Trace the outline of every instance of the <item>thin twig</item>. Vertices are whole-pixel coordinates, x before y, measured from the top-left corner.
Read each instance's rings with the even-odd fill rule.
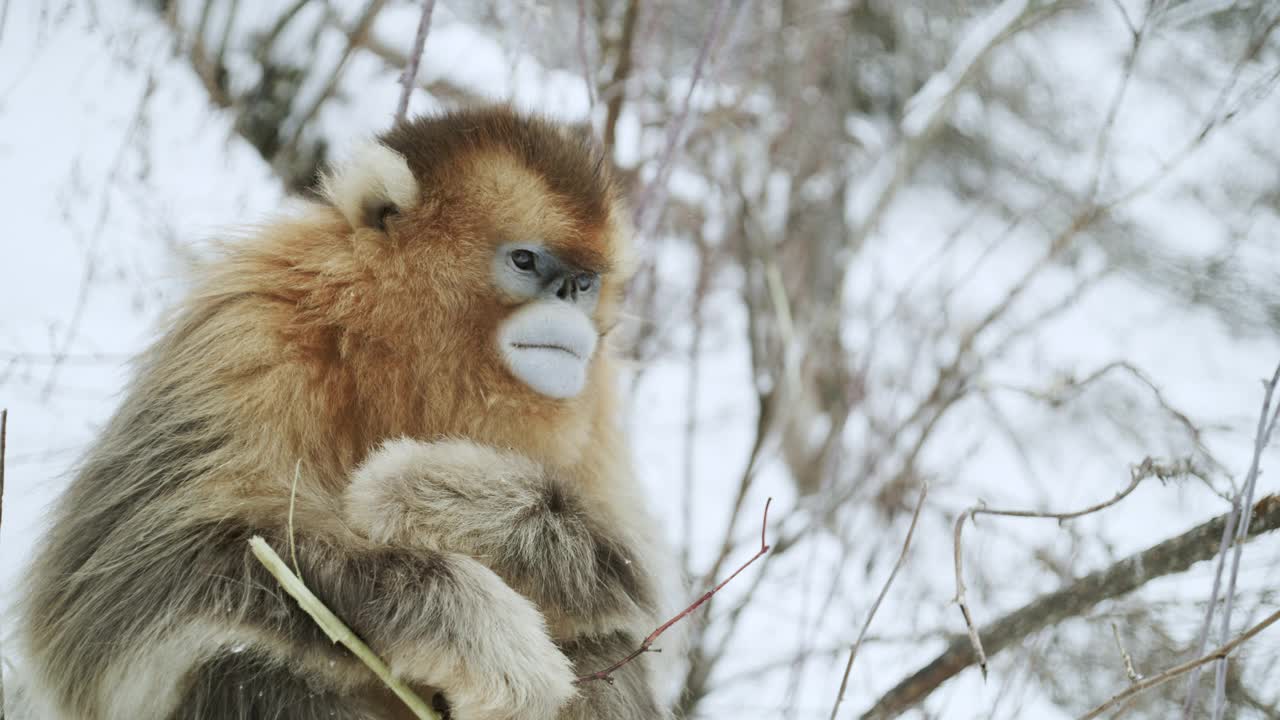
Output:
[[[981,634],[986,640],[986,648],[993,655],[1043,629],[1084,613],[1101,602],[1123,596],[1158,578],[1185,571],[1194,564],[1212,558],[1216,549],[1214,542],[1221,534],[1229,516],[1224,514],[1165,541],[1120,560],[1105,568],[1089,574],[1035,600],[982,627]],[[941,653],[882,695],[862,717],[866,720],[896,717],[922,701],[943,684],[976,662],[972,647],[967,638],[961,637],[951,642]],[[1251,539],[1280,529],[1280,495],[1269,495],[1256,502],[1253,509],[1255,521],[1248,532]]]
[[[1147,13],[1140,27],[1135,27],[1121,4],[1117,1],[1114,3],[1121,13],[1132,35],[1131,48],[1125,59],[1121,72],[1121,77],[1106,114],[1094,151],[1090,186],[1087,195],[1090,203],[1096,202],[1102,179],[1103,169],[1112,140],[1114,127],[1131,81],[1139,54],[1146,36],[1146,27],[1152,13]]]
[[[1168,669],[1147,679],[1137,682],[1079,718],[1079,720],[1090,720],[1099,717],[1122,702],[1141,693],[1165,683],[1177,677],[1216,660],[1225,660],[1233,650],[1265,629],[1280,620],[1280,609],[1270,615],[1235,638],[1207,654]]]
[[[1152,477],[1157,477],[1163,480],[1174,476],[1195,474],[1195,469],[1188,459],[1169,464],[1161,464],[1151,458],[1147,458],[1131,468],[1131,481],[1126,487],[1109,500],[1076,511],[1061,513],[1015,510],[998,510],[975,506],[961,513],[956,521],[954,533],[954,561],[956,592],[954,601],[960,608],[971,644],[984,679],[987,675],[987,660],[979,634],[966,599],[966,587],[963,580],[962,534],[965,521],[982,514],[1011,517],[1055,519],[1060,522],[1077,518],[1097,512],[1117,504],[1131,494],[1141,482]]]
[[[1202,655],[1207,651],[1212,620],[1218,602],[1228,549],[1233,539],[1238,537],[1237,528],[1245,487],[1241,487],[1232,501],[1232,508],[1220,538],[1214,575],[1210,595],[1197,637],[1196,653]],[[1264,384],[1264,399],[1259,418],[1253,457],[1245,483],[1247,487],[1256,478],[1261,451],[1271,433],[1265,426],[1280,369],[1269,383]],[[1183,720],[1190,720],[1196,702],[1201,668],[1197,667],[1192,671],[1188,681],[1183,710]]]
[[[350,58],[368,33],[375,19],[388,0],[370,0],[359,17],[352,31],[348,34],[347,43],[323,88],[306,108],[297,118],[287,140],[282,146],[282,150],[277,157],[281,159],[288,157],[288,152],[296,148],[306,127],[321,107],[336,90]]]
[[[731,0],[720,0],[714,10],[710,27],[704,37],[681,108],[675,118],[668,124],[665,148],[654,177],[645,187],[636,203],[633,215],[634,223],[642,237],[647,237],[652,231],[665,203],[667,179],[676,155],[685,134],[686,124],[691,111],[693,97],[703,74],[705,65],[713,47],[718,41]]]
[[[310,0],[295,0],[295,2],[279,15],[269,31],[256,43],[255,56],[264,65],[270,61],[270,54],[278,38],[297,15]]]
[[[7,408],[0,411],[0,521],[2,523],[3,513],[4,478],[5,458],[7,436]]]
[[[854,661],[871,623],[880,605],[897,575],[908,553],[921,510],[928,493],[929,487],[927,481],[922,487],[902,548],[896,562],[869,611],[850,652],[837,697],[831,713],[831,720],[835,720],[839,708],[843,700]]]
[[[230,40],[235,21],[239,8],[239,0],[231,0],[227,10],[227,15],[222,30],[216,54],[212,62],[212,67],[215,71],[220,72],[225,68],[225,58],[227,50],[230,44]]]
[[[699,395],[698,390],[701,386],[701,355],[704,332],[706,323],[703,313],[713,267],[710,248],[704,239],[698,238],[695,243],[699,253],[697,278],[690,305],[691,311],[691,336],[688,352],[688,369],[686,383],[685,425],[683,431],[684,441],[682,463],[682,530],[684,534],[681,551],[681,567],[686,574],[691,574],[690,557],[694,519],[694,481],[696,444],[694,440],[699,430]]]
[[[343,645],[359,658],[380,680],[400,698],[419,720],[441,720],[440,716],[407,686],[393,675],[385,663],[326,606],[315,596],[300,578],[293,574],[285,563],[263,538],[255,535],[249,541],[253,554],[326,634],[332,642]]]
[[[586,0],[579,0],[578,7],[577,47],[580,62],[582,66],[583,79],[587,89],[589,102],[588,120],[594,115],[597,99],[594,76],[586,48],[586,21],[588,13],[586,4]]]
[[[487,103],[486,97],[461,85],[444,78],[435,78],[428,82],[417,81],[416,86],[435,97],[452,104],[463,106]],[[401,72],[409,61],[409,54],[394,44],[377,37],[372,28],[363,37],[357,38],[360,47],[376,56],[387,66]],[[335,28],[346,35],[354,38],[353,29],[349,28],[335,12],[331,11],[325,14],[325,25]]]
[[[1269,382],[1264,383],[1264,400],[1259,419],[1251,463],[1244,485],[1240,490],[1234,508],[1242,512],[1243,516],[1236,531],[1231,570],[1225,594],[1225,605],[1221,623],[1220,637],[1225,640],[1230,634],[1230,622],[1234,607],[1236,586],[1243,549],[1242,538],[1246,537],[1251,519],[1252,501],[1260,468],[1261,453],[1269,444],[1280,410],[1280,403],[1268,418],[1277,384],[1280,380],[1280,365],[1278,365]],[[1221,661],[1216,664],[1213,720],[1222,720],[1226,702],[1226,678],[1227,662]]]
[[[7,438],[7,408],[0,411],[0,522],[2,522],[3,515],[4,476],[5,457]],[[0,720],[2,720],[3,716],[4,695],[3,688],[3,671],[0,669]]]
[[[633,67],[632,53],[638,18],[640,0],[630,0],[624,12],[614,71],[607,90],[606,117],[603,135],[603,143],[606,151],[612,153],[616,135],[616,128],[626,96],[626,86]]]
[[[598,680],[613,684],[612,673],[633,661],[644,653],[649,652],[654,641],[673,626],[693,613],[753,563],[769,551],[770,547],[767,543],[767,530],[768,512],[773,498],[768,498],[765,506],[761,531],[761,545],[759,551],[743,564],[723,581],[705,593],[682,611],[665,622],[644,639],[636,650],[607,668],[578,678],[574,683],[579,685]]]
[[[1143,676],[1136,669],[1130,653],[1125,648],[1121,640],[1118,625],[1112,621],[1111,626],[1116,645],[1123,662],[1126,675],[1131,682],[1137,682],[1141,680]]]
[[[416,83],[417,76],[434,7],[435,0],[424,0],[423,7],[412,51],[408,56],[408,60],[400,79],[402,90],[397,108],[394,123],[404,122],[407,113],[411,92]]]

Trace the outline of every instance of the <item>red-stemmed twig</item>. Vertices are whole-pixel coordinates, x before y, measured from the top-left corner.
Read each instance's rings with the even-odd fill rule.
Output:
[[[637,649],[607,668],[580,677],[573,683],[579,685],[598,680],[602,680],[610,684],[614,683],[612,674],[647,652],[660,652],[651,648],[656,639],[673,626],[693,613],[748,567],[770,550],[767,540],[767,525],[768,513],[772,498],[766,501],[762,523],[761,536],[761,545],[759,551],[724,580],[696,600],[682,611],[662,624],[643,640]]]
[[[422,12],[413,47],[408,57],[408,61],[401,76],[402,89],[394,121],[396,123],[402,122],[406,118],[410,96],[415,84],[435,2],[431,0],[424,0]]]

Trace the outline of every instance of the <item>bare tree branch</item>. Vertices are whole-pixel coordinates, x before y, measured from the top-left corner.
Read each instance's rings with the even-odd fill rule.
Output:
[[[1069,618],[1081,615],[1100,602],[1125,595],[1154,579],[1184,571],[1197,562],[1209,559],[1216,554],[1216,539],[1221,536],[1229,516],[1224,514],[1171,539],[1123,559],[1102,570],[1090,574],[1052,593],[1047,594],[981,628],[981,635],[985,640],[985,651],[992,656],[1031,634]],[[942,653],[884,694],[863,715],[864,720],[894,717],[919,703],[945,682],[976,663],[977,658],[967,637],[961,636],[954,639]],[[1280,495],[1270,495],[1258,501],[1253,508],[1254,522],[1249,530],[1248,539],[1280,529]]]
[[[900,553],[896,562],[869,611],[856,639],[851,648],[836,700],[831,713],[831,720],[835,720],[840,706],[844,698],[851,670],[858,651],[873,619],[880,605],[887,593],[903,563],[908,552],[921,510],[928,493],[928,487],[927,482],[922,488]]]
[[[640,0],[630,0],[626,8],[623,19],[620,39],[614,71],[608,90],[610,94],[607,101],[607,111],[603,137],[603,142],[607,152],[612,153],[616,138],[616,126],[620,117],[626,93],[626,85],[632,70],[633,60],[633,46],[639,12]]]
[[[924,157],[924,152],[947,116],[960,92],[974,76],[978,67],[1040,6],[1055,4],[1022,0],[1005,0],[986,16],[974,22],[946,66],[932,76],[909,101],[900,125],[902,138],[898,145],[885,155],[871,172],[865,188],[860,189],[856,204],[858,221],[846,244],[856,250],[875,229],[900,189]]]
[[[308,4],[311,0],[295,0],[276,20],[270,29],[257,44],[256,56],[261,63],[269,59],[269,54],[277,39],[302,9]]]
[[[1232,640],[1224,644],[1207,654],[1168,669],[1151,677],[1134,683],[1124,690],[1084,715],[1080,716],[1079,720],[1093,720],[1130,698],[1201,667],[1206,664],[1215,661],[1223,662],[1238,647],[1249,640],[1268,627],[1280,620],[1279,609]]]
[[[1230,623],[1236,595],[1236,587],[1243,550],[1242,538],[1246,536],[1251,520],[1252,501],[1260,469],[1260,460],[1263,450],[1269,445],[1280,411],[1279,403],[1268,421],[1267,417],[1268,407],[1272,401],[1277,384],[1280,380],[1280,365],[1278,365],[1270,381],[1265,384],[1265,399],[1259,419],[1253,455],[1247,476],[1233,509],[1242,510],[1243,516],[1236,534],[1233,552],[1231,572],[1225,596],[1225,605],[1221,625],[1221,638],[1230,636]],[[1226,681],[1227,663],[1221,658],[1216,665],[1214,709],[1213,720],[1222,720],[1226,705]]]
[[[370,0],[359,17],[353,29],[348,34],[347,42],[325,85],[308,106],[292,122],[293,127],[288,139],[282,145],[282,149],[278,156],[282,158],[290,156],[289,150],[296,148],[303,133],[319,109],[335,91],[349,60],[356,48],[360,46],[364,38],[369,32],[373,22],[386,4],[387,0]]]
[[[654,177],[646,186],[637,200],[633,211],[634,223],[639,230],[641,237],[649,237],[665,203],[667,179],[678,150],[682,144],[694,94],[700,81],[712,49],[719,40],[731,0],[720,0],[715,7],[710,26],[706,34],[693,68],[689,84],[681,108],[676,117],[668,123],[665,148]]]
[[[960,608],[972,646],[984,679],[987,674],[987,659],[982,646],[981,637],[972,619],[972,615],[966,600],[966,589],[963,579],[963,559],[962,534],[965,521],[981,514],[1009,517],[1055,519],[1059,521],[1071,520],[1103,510],[1118,503],[1130,495],[1145,480],[1155,476],[1163,480],[1176,476],[1196,474],[1196,470],[1188,459],[1169,464],[1160,464],[1151,458],[1147,458],[1131,468],[1131,481],[1127,486],[1110,499],[1076,511],[1060,513],[1018,510],[993,510],[978,505],[960,514],[956,520],[954,534],[954,560],[956,591],[954,600]]]
[[[5,458],[7,438],[7,408],[5,409],[0,409],[0,523],[2,523],[3,517],[3,505],[5,478]],[[0,668],[0,720],[3,720],[4,697],[3,670]]]
[[[588,10],[585,0],[578,1],[577,48],[580,62],[582,66],[583,79],[587,89],[589,102],[588,119],[593,115],[597,101],[593,70],[590,63],[586,45],[586,31]]]
[[[1236,578],[1238,574],[1240,554],[1243,546],[1241,539],[1247,535],[1251,514],[1246,512],[1242,521],[1238,520],[1241,510],[1250,511],[1254,487],[1259,473],[1261,454],[1268,444],[1276,422],[1276,416],[1270,412],[1276,386],[1280,379],[1279,365],[1270,380],[1264,383],[1264,398],[1258,421],[1251,463],[1244,483],[1233,499],[1232,509],[1220,540],[1218,556],[1209,599],[1197,638],[1196,652],[1203,655],[1207,649],[1212,619],[1218,603],[1219,593],[1228,549],[1233,540],[1236,544],[1232,565],[1232,572],[1228,585],[1221,634],[1224,641],[1229,635],[1229,621],[1234,599]],[[1201,668],[1196,666],[1188,679],[1187,694],[1183,709],[1183,717],[1189,720],[1192,715],[1197,697]],[[1215,714],[1220,701],[1219,688],[1225,691],[1225,674],[1215,680]],[[1280,413],[1280,402],[1276,409]],[[1222,667],[1219,672],[1226,673]]]
[[[400,79],[402,90],[393,123],[399,123],[405,120],[411,93],[416,83],[420,62],[429,28],[435,0],[423,0],[423,7],[413,46],[404,70]]]
[[[7,408],[0,411],[0,522],[2,522],[3,516],[4,480],[5,458],[7,435]]]
[[[1136,682],[1142,679],[1141,675],[1136,669],[1130,653],[1125,648],[1121,640],[1118,624],[1112,621],[1111,626],[1115,642],[1121,657],[1127,678],[1132,682]]]

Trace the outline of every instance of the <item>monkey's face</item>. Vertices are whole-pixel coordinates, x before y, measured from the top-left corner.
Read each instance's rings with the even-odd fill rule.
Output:
[[[551,123],[492,108],[403,123],[339,167],[327,180],[326,194],[356,232],[353,238],[375,281],[363,302],[377,306],[378,327],[370,332],[399,356],[388,372],[411,372],[424,387],[406,387],[408,402],[419,397],[431,432],[512,440],[492,429],[507,423],[518,433],[528,433],[527,420],[536,419],[540,427],[556,427],[559,435],[578,435],[607,404],[600,401],[609,380],[599,347],[603,336],[614,325],[629,261],[629,236],[602,156],[581,138]]]
[[[588,365],[596,350],[598,335],[592,316],[600,299],[601,276],[593,269],[580,266],[542,244],[531,242],[501,243],[492,259],[492,283],[499,293],[520,303],[519,307],[500,322],[494,340],[498,354],[512,375],[537,393],[554,398],[570,398],[581,392],[586,382]]]
[[[519,396],[532,392],[536,396],[561,402],[582,395],[590,380],[601,336],[612,325],[620,293],[619,250],[625,237],[613,220],[617,214],[611,206],[595,218],[575,207],[575,199],[555,189],[546,177],[509,153],[483,153],[459,163],[454,190],[437,215],[451,230],[434,255],[452,256],[456,268],[483,268],[485,290],[472,292],[472,300],[458,322],[481,332],[500,377],[487,384],[489,392]]]

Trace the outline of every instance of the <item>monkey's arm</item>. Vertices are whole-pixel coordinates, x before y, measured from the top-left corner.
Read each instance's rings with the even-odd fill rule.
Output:
[[[312,590],[385,660],[394,675],[443,690],[453,707],[455,719],[554,718],[558,707],[574,694],[570,663],[550,640],[541,613],[491,571],[470,558],[453,553],[366,546],[354,543],[348,548],[317,539],[304,539],[296,548],[302,576]],[[296,627],[297,623],[310,623],[288,599],[292,634],[304,637],[315,634],[311,628]],[[275,545],[283,552],[288,544],[278,541]],[[257,583],[271,582],[266,578],[254,578]]]
[[[290,547],[284,529],[258,527],[228,517],[151,529],[148,536],[129,520],[99,543],[97,554],[61,584],[44,593],[38,659],[47,667],[44,675],[67,680],[60,690],[67,717],[191,717],[189,709],[226,704],[230,693],[264,711],[253,717],[315,718],[292,704],[302,696],[278,683],[280,669],[303,679],[301,685],[349,702],[374,684],[372,676],[335,647],[251,553],[247,538],[259,533],[286,558]],[[455,720],[552,720],[573,691],[570,663],[549,637],[541,613],[490,570],[462,555],[418,549],[378,547],[359,537],[298,534],[295,542],[298,572],[314,593],[381,656],[398,678],[442,690],[453,706]],[[251,681],[227,672],[227,659],[252,658],[276,672]],[[239,717],[229,707],[194,716],[203,719]]]
[[[356,529],[378,542],[442,548],[477,558],[546,612],[554,625],[566,618],[579,630],[600,632],[618,629],[621,621],[653,606],[653,592],[639,558],[629,552],[626,545],[583,506],[583,502],[536,463],[520,455],[460,440],[426,443],[399,439],[385,444],[359,468],[347,493],[347,516]]]

